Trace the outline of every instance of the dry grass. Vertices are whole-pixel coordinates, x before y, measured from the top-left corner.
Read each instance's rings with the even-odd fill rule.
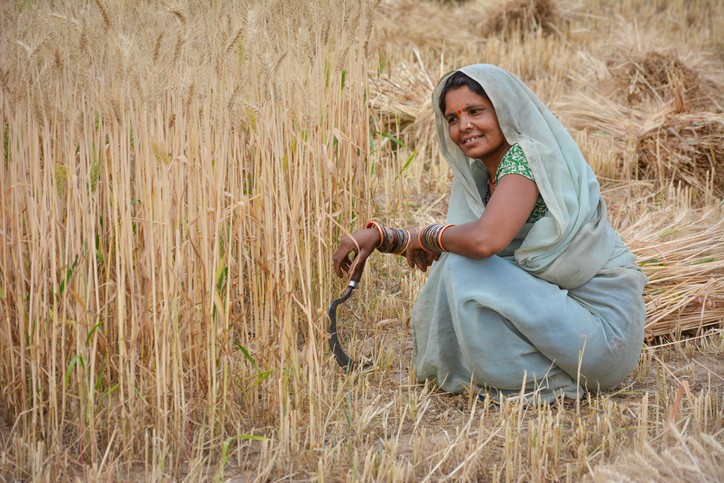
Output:
[[[719,440],[712,436],[701,434],[694,436],[685,436],[673,430],[675,441],[674,445],[661,452],[648,445],[643,446],[639,451],[621,458],[613,464],[596,468],[591,476],[590,481],[599,482],[625,481],[630,482],[714,482],[719,481],[720,472],[724,462],[724,448]]]
[[[0,8],[0,353],[0,480],[177,480],[535,480],[715,478],[722,461],[724,319],[721,182],[721,35],[724,16],[720,2],[699,0],[566,3],[560,1],[378,2],[174,2],[164,5],[97,0],[93,2],[4,2]],[[416,383],[411,362],[409,312],[425,278],[391,257],[376,257],[368,265],[363,284],[339,318],[344,343],[355,353],[375,356],[375,371],[343,375],[325,348],[325,307],[342,285],[331,277],[330,256],[339,236],[375,214],[396,224],[417,225],[444,217],[450,174],[435,149],[428,92],[441,74],[457,66],[480,61],[496,63],[517,73],[567,122],[603,183],[612,219],[651,280],[646,290],[648,343],[637,369],[617,390],[551,406],[479,401],[474,394],[448,395]]]

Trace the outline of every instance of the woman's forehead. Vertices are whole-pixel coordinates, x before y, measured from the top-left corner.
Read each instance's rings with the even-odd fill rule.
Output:
[[[446,111],[451,112],[456,112],[472,106],[487,105],[491,105],[490,100],[486,97],[479,95],[466,86],[463,86],[446,92]]]

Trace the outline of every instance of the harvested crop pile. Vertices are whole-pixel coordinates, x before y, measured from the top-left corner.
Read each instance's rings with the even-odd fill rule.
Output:
[[[680,210],[672,206],[658,212],[654,211],[641,215],[638,221],[621,232],[622,237],[637,256],[637,261],[649,279],[644,297],[647,314],[645,330],[647,338],[659,336],[677,336],[690,331],[700,331],[711,326],[719,326],[724,318],[724,293],[721,275],[724,271],[723,247],[724,243],[724,220],[720,207],[702,212]]]
[[[640,134],[638,142],[639,178],[659,180],[664,186],[667,182],[680,183],[695,190],[695,199],[703,198],[710,192],[719,199],[724,198],[724,115],[710,112],[696,112],[692,113],[672,113],[661,118],[659,122],[649,130]]]
[[[432,157],[437,150],[434,117],[430,97],[434,84],[419,61],[413,65],[403,64],[388,75],[381,76],[370,80],[370,106],[377,113],[380,124],[376,129],[390,133],[406,131],[405,140],[412,147],[420,151],[424,151],[426,156]]]
[[[560,16],[556,4],[551,0],[512,0],[503,4],[489,16],[485,24],[486,31],[493,34],[510,33],[517,30],[524,32],[536,32],[540,30],[544,33],[549,34],[558,30],[556,27],[560,20]]]
[[[637,133],[638,178],[657,180],[663,184],[683,185],[694,189],[696,193],[711,193],[720,198],[724,197],[724,179],[722,167],[724,160],[724,116],[721,111],[716,85],[683,61],[673,52],[650,51],[635,55],[629,60],[613,65],[611,69],[614,83],[621,87],[627,105],[640,110],[643,121],[639,126],[645,126]],[[695,196],[701,202],[702,196]]]
[[[695,69],[689,66],[673,52],[663,52],[654,50],[635,54],[630,57],[617,58],[609,60],[609,69],[618,92],[624,95],[626,103],[630,105],[637,105],[650,101],[666,102],[673,99],[679,112],[695,110],[711,110],[717,103],[718,90],[716,84],[706,79]]]
[[[700,206],[716,198],[724,198],[724,114],[721,107],[721,96],[712,77],[716,77],[716,72],[707,74],[704,66],[686,62],[674,52],[647,51],[643,53],[620,47],[604,62],[589,61],[595,68],[588,70],[579,81],[592,87],[595,91],[580,93],[560,104],[564,116],[573,127],[609,137],[618,152],[622,153],[615,168],[605,171],[623,179],[654,180],[663,190],[670,186],[689,188],[692,192],[692,201]]]
[[[436,57],[441,53],[445,44],[450,43],[458,46],[468,44],[482,38],[479,31],[480,19],[484,18],[486,10],[479,2],[465,2],[461,6],[459,1],[453,2],[434,2],[414,0],[384,0],[377,8],[375,13],[374,34],[369,43],[371,51],[380,50],[387,50],[389,56],[397,56],[402,51],[407,53],[413,47],[428,56]],[[455,28],[449,28],[453,24]]]

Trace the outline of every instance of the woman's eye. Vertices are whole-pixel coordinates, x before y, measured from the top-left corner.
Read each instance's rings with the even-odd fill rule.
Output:
[[[453,117],[447,119],[449,125],[453,125],[457,120],[457,118]]]

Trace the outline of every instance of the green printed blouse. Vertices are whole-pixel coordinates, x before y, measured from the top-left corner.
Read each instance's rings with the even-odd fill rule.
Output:
[[[496,187],[502,177],[508,174],[519,174],[535,182],[535,180],[529,166],[528,162],[522,149],[518,144],[514,144],[503,157],[496,173],[495,183]],[[547,207],[541,195],[539,194],[533,209],[526,223],[533,223],[544,217],[547,211]]]

